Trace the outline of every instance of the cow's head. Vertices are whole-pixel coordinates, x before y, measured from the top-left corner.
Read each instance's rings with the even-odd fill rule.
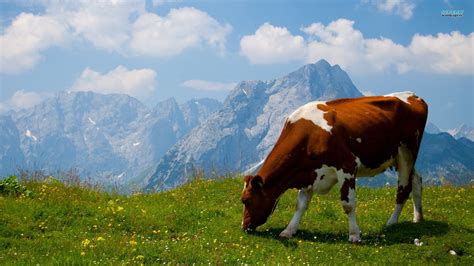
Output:
[[[261,176],[255,175],[257,176],[244,176],[244,188],[241,197],[241,199],[244,205],[242,225],[242,229],[246,231],[253,230],[257,227],[265,223],[267,219],[270,215],[274,209],[276,205],[276,198],[264,188],[263,180]]]

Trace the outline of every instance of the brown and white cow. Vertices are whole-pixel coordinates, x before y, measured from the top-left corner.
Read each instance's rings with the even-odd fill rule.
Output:
[[[241,198],[244,205],[242,228],[247,231],[265,223],[275,207],[278,199],[287,189],[294,188],[299,189],[297,209],[286,229],[281,232],[280,236],[289,238],[296,232],[301,218],[309,203],[313,193],[326,194],[338,182],[342,206],[349,219],[349,242],[360,242],[360,231],[356,221],[356,206],[355,179],[359,177],[373,176],[383,172],[389,167],[395,167],[398,172],[398,185],[395,209],[387,223],[389,225],[396,223],[409,194],[413,191],[414,207],[414,223],[422,220],[421,194],[422,188],[421,177],[416,173],[414,166],[427,118],[428,104],[411,92],[401,92],[382,96],[341,99],[326,102],[318,101],[301,106],[288,117],[278,140],[256,175],[249,175],[244,178],[245,183]]]

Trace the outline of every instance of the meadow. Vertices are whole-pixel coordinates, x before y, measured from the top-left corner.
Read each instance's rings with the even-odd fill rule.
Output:
[[[357,215],[363,241],[360,245],[347,243],[348,231],[347,220],[338,199],[338,194],[335,189],[328,195],[314,197],[303,219],[298,233],[290,240],[281,239],[277,236],[290,220],[295,208],[297,190],[292,190],[285,193],[275,211],[266,224],[258,228],[257,232],[250,234],[245,233],[240,229],[242,210],[240,198],[243,183],[239,177],[216,180],[196,180],[174,190],[152,194],[135,194],[127,196],[79,185],[67,185],[53,178],[37,181],[18,182],[13,178],[2,181],[0,188],[0,264],[143,264],[183,263],[240,264],[344,264],[348,263],[369,264],[409,264],[430,263],[474,265],[474,217],[473,213],[474,187],[425,187],[423,199],[425,222],[412,224],[412,203],[409,199],[398,224],[387,228],[383,226],[394,208],[395,188],[389,187],[376,189],[357,187],[358,200]]]

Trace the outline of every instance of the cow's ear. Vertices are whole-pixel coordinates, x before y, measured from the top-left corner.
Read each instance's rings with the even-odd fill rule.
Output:
[[[263,180],[261,176],[258,175],[254,176],[251,180],[251,182],[252,188],[259,189],[263,187]]]

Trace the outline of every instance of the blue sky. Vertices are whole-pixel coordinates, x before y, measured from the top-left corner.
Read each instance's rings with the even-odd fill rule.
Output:
[[[242,80],[267,79],[277,78],[304,65],[323,58],[347,71],[355,84],[362,92],[373,95],[410,90],[425,98],[430,106],[430,120],[443,129],[456,127],[463,123],[474,125],[474,56],[474,22],[472,1],[451,1],[367,0],[350,1],[124,1],[0,1],[0,111],[28,107],[60,91],[92,90],[103,93],[126,93],[138,98],[151,106],[158,101],[171,97],[183,102],[191,98],[210,97],[223,100],[234,84]],[[442,10],[463,10],[463,17],[441,16]]]

